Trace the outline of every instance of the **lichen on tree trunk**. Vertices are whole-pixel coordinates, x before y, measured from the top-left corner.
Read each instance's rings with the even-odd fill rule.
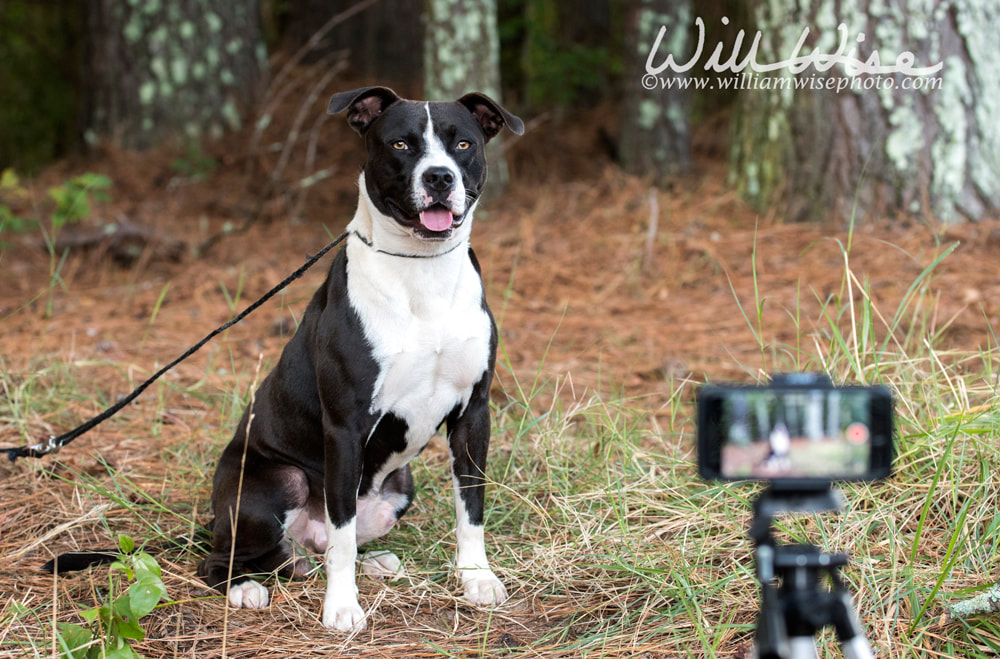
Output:
[[[1000,51],[995,46],[995,36],[1000,30],[1000,16],[981,2],[928,2],[910,0],[903,6],[879,2],[841,3],[830,0],[771,0],[758,4],[753,15],[761,35],[756,61],[763,64],[788,60],[805,28],[810,29],[799,55],[836,52],[845,38],[843,54],[865,62],[877,51],[881,66],[893,66],[902,52],[913,52],[913,68],[942,67],[928,76],[913,76],[901,71],[876,74],[850,72],[841,64],[821,73],[814,66],[793,74],[786,69],[746,80],[734,121],[729,178],[747,200],[792,221],[838,218],[861,221],[905,215],[946,222],[995,216],[1000,206],[1000,70]],[[746,55],[755,32],[749,29],[739,59]],[[820,88],[824,84],[847,86],[839,90]]]
[[[266,68],[266,51],[260,29],[257,0],[230,2],[223,0],[88,0],[86,65],[89,80],[84,99],[84,136],[90,143],[104,138],[121,147],[142,149],[171,138],[185,140],[214,137],[241,126],[242,115],[252,103],[258,82]]]
[[[663,185],[676,175],[686,173],[690,168],[690,102],[688,90],[681,85],[648,89],[643,86],[643,78],[658,81],[667,77],[679,78],[688,74],[668,69],[662,73],[662,77],[647,78],[647,61],[657,68],[670,55],[677,62],[688,62],[693,47],[690,30],[694,20],[690,2],[674,0],[636,0],[629,8],[626,27],[625,90],[621,113],[620,159],[625,170],[641,176],[647,176],[657,185]],[[662,39],[656,40],[662,28]]]

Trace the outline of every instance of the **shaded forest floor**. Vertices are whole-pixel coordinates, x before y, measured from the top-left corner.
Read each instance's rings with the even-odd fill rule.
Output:
[[[932,295],[929,331],[940,349],[973,349],[987,345],[1000,311],[1000,221],[947,227],[904,220],[856,227],[783,223],[781,218],[751,210],[725,185],[725,162],[710,155],[696,159],[696,172],[657,194],[639,179],[622,174],[611,162],[591,117],[550,131],[544,121],[523,139],[510,138],[507,145],[513,180],[507,190],[477,211],[473,241],[511,366],[522,376],[571,377],[580,388],[647,398],[640,406],[655,409],[677,378],[745,380],[798,365],[803,341],[830,330],[822,308],[832,302],[868,296],[887,318],[896,313],[922,271],[945,252],[954,249],[922,284]],[[40,191],[85,170],[107,174],[113,182],[112,203],[98,205],[92,220],[62,229],[56,244],[87,247],[50,255],[39,233],[14,238],[2,254],[0,305],[7,359],[71,348],[81,355],[116,355],[144,366],[143,355],[161,363],[276,284],[343,229],[353,213],[363,146],[338,116],[326,123],[312,170],[294,172],[292,163],[271,186],[265,154],[252,158],[217,144],[213,153],[166,151],[150,155],[112,151],[50,168],[36,186]],[[224,341],[245,344],[244,356],[279,350],[295,316],[324,277],[329,256],[274,303],[229,332]],[[142,231],[121,241],[99,239],[100,223],[123,222]],[[205,156],[217,163],[204,182],[180,173]],[[330,176],[304,192],[294,184],[321,168]],[[853,287],[845,282],[845,266],[856,276]]]
[[[594,399],[622,401],[634,414],[643,439],[689,465],[694,458],[690,423],[673,424],[679,406],[689,414],[695,383],[722,379],[750,381],[768,373],[824,366],[824,348],[838,331],[850,335],[853,310],[866,295],[882,318],[869,319],[876,341],[886,339],[885,324],[895,323],[900,335],[927,335],[941,355],[975,354],[993,347],[1000,328],[1000,222],[948,227],[901,221],[855,228],[790,224],[748,208],[725,186],[725,164],[710,152],[698,156],[696,172],[666,191],[654,192],[641,180],[623,175],[609,160],[595,126],[608,118],[599,112],[555,131],[546,121],[532,123],[525,138],[506,140],[513,178],[507,190],[477,213],[473,239],[503,343],[494,400],[501,406],[523,389],[526,405],[536,411],[570,408]],[[362,144],[338,116],[321,125],[311,163],[305,137],[282,166],[278,149],[289,120],[262,136],[259,153],[247,153],[248,134],[210,147],[210,152],[103,153],[51,167],[37,183],[39,190],[86,170],[110,176],[112,202],[97,205],[91,221],[64,229],[59,243],[85,245],[53,256],[37,233],[13,237],[0,256],[0,365],[7,375],[1,397],[30,411],[0,425],[0,445],[60,432],[97,412],[278,282],[340,232],[353,213]],[[179,367],[122,416],[65,450],[57,477],[77,472],[100,479],[99,452],[136,490],[203,515],[214,456],[232,427],[258,362],[273,363],[323,275],[327,259],[276,299]],[[350,652],[317,626],[318,592],[282,595],[268,613],[229,612],[230,655],[302,656],[323,651],[375,656],[439,656],[436,643],[456,654],[489,654],[531,642],[557,621],[575,634],[569,601],[519,599],[516,608],[491,622],[488,614],[440,604],[452,585],[438,574],[429,600],[412,593],[392,604],[394,590],[363,585],[364,595],[385,608]],[[2,591],[21,601],[52,590],[52,581],[29,570],[50,552],[108,542],[105,519],[135,525],[128,513],[96,512],[88,519],[74,501],[75,488],[23,463],[0,466],[0,552],[15,558],[0,569]],[[219,656],[223,607],[193,580],[193,562],[167,559],[172,594],[179,590],[192,600],[156,618],[151,640],[140,646],[146,656]],[[100,220],[126,222],[155,231],[124,246],[92,235]],[[661,656],[652,636],[606,648],[606,656]],[[86,576],[63,579],[60,599],[82,598],[93,586]],[[201,155],[217,163],[202,182],[191,176]],[[308,189],[295,184],[319,169],[330,175]],[[427,463],[440,466],[446,455],[440,447],[428,451]],[[64,522],[77,528],[70,539],[51,530]],[[736,527],[730,552],[745,552]],[[397,607],[416,616],[404,624],[394,616]],[[953,248],[925,279],[920,273]],[[501,437],[501,457],[517,445]],[[36,378],[37,391],[19,386]],[[469,626],[484,633],[465,637]]]

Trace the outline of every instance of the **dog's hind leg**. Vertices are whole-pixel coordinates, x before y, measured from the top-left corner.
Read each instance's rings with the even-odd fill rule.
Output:
[[[198,573],[207,585],[228,594],[229,604],[236,608],[263,608],[267,606],[268,597],[266,588],[250,578],[249,574],[277,573],[282,576],[292,576],[294,563],[291,545],[285,535],[282,523],[289,506],[294,505],[301,496],[297,484],[305,482],[304,476],[290,478],[287,473],[279,474],[269,471],[255,478],[245,473],[243,488],[216,487],[216,492],[232,492],[231,496],[213,502],[215,516],[212,551],[198,567]],[[242,489],[237,518],[236,491]],[[234,538],[233,520],[236,521]]]
[[[266,608],[268,601],[267,591],[264,586],[250,578],[248,574],[284,573],[290,566],[291,553],[287,543],[282,540],[280,524],[265,524],[241,514],[237,526],[237,544],[233,551],[230,520],[216,520],[214,535],[213,550],[198,567],[198,574],[206,584],[228,595],[229,604],[235,608]],[[248,544],[247,538],[254,538],[253,546]],[[275,530],[272,526],[276,527],[278,536],[275,540]]]

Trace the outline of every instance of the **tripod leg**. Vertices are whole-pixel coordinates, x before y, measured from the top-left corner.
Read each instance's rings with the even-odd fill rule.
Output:
[[[874,659],[873,651],[865,635],[864,629],[854,607],[853,599],[837,578],[834,582],[836,590],[833,594],[836,598],[833,608],[833,622],[844,656],[848,659]]]
[[[814,636],[791,637],[789,641],[790,652],[789,659],[817,659],[818,655],[816,649],[816,644]]]
[[[870,645],[867,640],[863,635],[859,635],[848,641],[841,643],[842,651],[846,659],[874,659],[874,655]]]
[[[755,638],[754,657],[758,659],[787,659],[791,657],[785,621],[785,615],[774,586],[768,581],[761,581],[761,607],[758,614]]]

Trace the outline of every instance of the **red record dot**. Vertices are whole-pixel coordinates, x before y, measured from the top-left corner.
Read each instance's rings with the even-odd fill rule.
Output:
[[[846,430],[846,436],[848,441],[854,444],[862,444],[868,441],[870,434],[868,427],[864,424],[859,422],[856,422],[849,425]]]

